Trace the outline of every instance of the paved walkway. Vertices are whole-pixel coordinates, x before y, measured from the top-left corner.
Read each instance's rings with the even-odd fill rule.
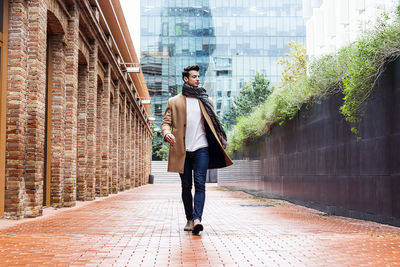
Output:
[[[341,217],[324,216],[320,212],[281,201],[256,198],[244,193],[227,191],[209,184],[203,222],[205,229],[201,236],[195,236],[182,230],[185,223],[182,205],[180,201],[180,184],[175,184],[149,185],[95,201],[82,204],[75,208],[63,209],[54,213],[52,208],[47,208],[44,217],[17,222],[0,220],[0,265],[5,266],[29,265],[36,266],[206,266],[390,266],[400,265],[400,228]]]

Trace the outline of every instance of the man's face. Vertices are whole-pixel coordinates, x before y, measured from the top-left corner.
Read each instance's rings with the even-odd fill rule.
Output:
[[[190,70],[192,71],[189,71],[189,79],[188,77],[184,77],[184,81],[191,86],[196,87],[199,85],[200,79],[199,72],[194,70]]]

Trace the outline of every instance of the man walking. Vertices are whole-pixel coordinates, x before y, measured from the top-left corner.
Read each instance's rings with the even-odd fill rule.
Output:
[[[208,96],[205,89],[199,86],[199,66],[196,65],[185,68],[181,75],[184,82],[182,89],[182,93],[169,99],[167,105],[162,123],[162,131],[164,140],[170,144],[168,163],[168,172],[179,172],[181,180],[182,190],[182,196],[187,222],[184,231],[192,231],[193,234],[198,235],[203,229],[201,222],[205,199],[205,185],[207,169],[222,168],[233,164],[231,160],[224,150],[226,146],[226,134],[215,113],[213,105]],[[191,191],[193,179],[195,187],[194,204]]]

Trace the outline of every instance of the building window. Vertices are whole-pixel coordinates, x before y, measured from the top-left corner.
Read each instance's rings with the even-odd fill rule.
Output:
[[[244,79],[240,79],[239,85],[240,89],[243,87],[244,83]]]
[[[222,97],[222,91],[217,91],[217,95],[218,97]]]
[[[227,97],[231,97],[231,91],[227,91]]]
[[[170,96],[174,96],[177,95],[177,86],[175,85],[171,86],[169,86],[168,91],[169,89],[169,94]]]
[[[221,71],[216,71],[216,76],[225,76],[232,75],[232,71],[230,70],[219,70]]]
[[[154,114],[157,116],[162,116],[162,104],[155,104],[154,106],[155,110]]]

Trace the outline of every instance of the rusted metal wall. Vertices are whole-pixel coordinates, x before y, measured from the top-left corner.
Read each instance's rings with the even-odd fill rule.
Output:
[[[259,138],[237,153],[234,158],[240,162],[241,168],[228,168],[219,170],[219,184],[232,188],[245,190],[259,195],[280,198],[322,210],[332,214],[347,216],[400,225],[400,60],[396,60],[387,67],[371,97],[365,105],[365,115],[359,126],[361,140],[357,140],[350,130],[350,126],[338,111],[344,97],[340,94],[333,96],[322,103],[303,108],[296,118],[283,126],[274,127],[270,135]]]

